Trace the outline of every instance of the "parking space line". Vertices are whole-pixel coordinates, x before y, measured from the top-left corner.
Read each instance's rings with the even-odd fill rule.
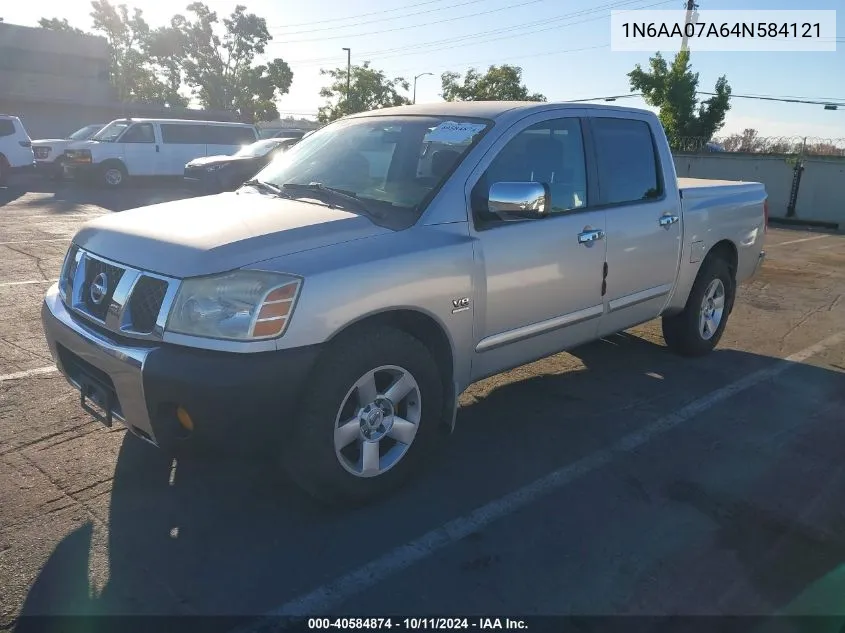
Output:
[[[57,371],[56,366],[51,365],[13,373],[10,374],[0,375],[0,382],[3,382],[22,379],[33,376],[47,374]]]
[[[306,594],[300,596],[272,610],[256,621],[235,630],[241,633],[254,633],[277,628],[279,616],[304,616],[330,613],[353,596],[373,586],[391,576],[431,556],[443,548],[460,540],[501,518],[511,514],[586,475],[609,464],[615,459],[640,447],[730,398],[784,372],[809,358],[845,341],[845,330],[831,336],[784,359],[777,360],[772,366],[757,371],[707,394],[645,427],[620,439],[608,448],[594,452],[519,489],[480,507],[468,514],[448,522],[416,539],[398,547],[352,571]]]
[[[824,235],[820,235],[804,238],[786,241],[777,243],[767,244],[765,248],[788,245],[817,240],[826,238],[831,236],[826,234]]]
[[[0,287],[6,287],[28,285],[36,284],[53,283],[59,280],[57,279],[42,279],[40,280],[33,280],[10,282],[0,282]]]
[[[36,239],[32,240],[22,240],[14,241],[0,242],[0,245],[27,244],[34,243],[52,242],[65,241],[69,241],[73,238],[67,237],[63,238]]]

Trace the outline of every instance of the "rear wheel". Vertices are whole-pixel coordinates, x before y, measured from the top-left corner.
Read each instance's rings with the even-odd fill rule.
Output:
[[[442,435],[439,430],[443,407],[443,387],[438,368],[431,354],[420,341],[405,332],[388,327],[363,331],[335,343],[317,367],[304,394],[286,459],[287,468],[296,483],[316,498],[334,505],[361,504],[385,495],[403,484],[419,467]]]
[[[0,154],[0,186],[3,186],[7,184],[8,174],[9,170],[8,165],[4,156]]]
[[[728,263],[720,257],[716,256],[705,260],[693,286],[684,311],[677,315],[663,317],[662,324],[664,339],[671,350],[683,356],[701,356],[711,351],[718,343],[725,329],[735,296],[735,281]]]

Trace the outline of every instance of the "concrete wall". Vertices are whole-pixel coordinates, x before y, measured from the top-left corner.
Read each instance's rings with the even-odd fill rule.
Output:
[[[113,93],[109,81],[109,55],[105,38],[0,23],[0,95],[7,99],[20,99],[34,101],[61,101],[66,102],[113,101]]]
[[[793,157],[722,153],[704,154],[678,154],[673,157],[678,176],[711,179],[722,179],[761,182],[765,185],[769,196],[770,217],[786,217],[793,177]],[[845,227],[845,159],[813,157],[805,159],[805,166],[800,185],[795,218],[839,223],[840,227]]]

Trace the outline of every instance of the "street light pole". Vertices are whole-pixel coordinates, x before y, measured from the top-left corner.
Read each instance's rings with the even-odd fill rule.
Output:
[[[350,92],[351,66],[351,49],[345,47],[341,49],[347,52],[347,81],[346,94],[347,110],[347,114],[351,113]]]
[[[423,76],[429,75],[433,75],[433,73],[427,72],[414,76],[413,92],[413,96],[412,103],[414,103],[415,105],[416,99],[416,91],[417,79]]]

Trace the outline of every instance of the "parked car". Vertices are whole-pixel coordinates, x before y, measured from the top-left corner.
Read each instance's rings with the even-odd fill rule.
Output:
[[[241,443],[264,447],[281,459],[295,481],[318,498],[337,503],[362,502],[388,493],[426,462],[443,429],[454,428],[459,394],[475,381],[660,317],[667,346],[682,356],[710,353],[723,335],[739,285],[756,273],[764,257],[768,197],[762,183],[677,179],[667,139],[657,117],[649,111],[600,105],[476,102],[406,106],[353,115],[330,124],[297,144],[238,191],[161,204],[93,219],[75,234],[58,282],[48,290],[41,313],[47,341],[60,370],[81,393],[82,404],[107,425],[119,420],[135,435],[170,452],[182,442],[211,440],[236,451]]]
[[[0,114],[0,185],[6,184],[8,176],[13,173],[33,170],[35,163],[31,140],[23,124],[18,117],[4,114]]]
[[[43,139],[31,141],[36,163],[37,170],[50,178],[57,179],[62,177],[64,173],[64,150],[76,141],[88,140],[106,125],[104,122],[97,124],[91,124],[77,130],[64,139]]]
[[[185,165],[184,178],[187,185],[204,193],[218,193],[236,189],[258,172],[278,155],[298,141],[295,139],[272,138],[258,141],[243,147],[232,155],[209,156],[195,159]]]
[[[96,182],[108,188],[116,188],[125,184],[128,177],[167,176],[182,176],[185,164],[198,157],[232,153],[242,146],[257,141],[257,130],[252,124],[168,119],[120,119],[111,122],[88,140],[72,143],[64,152],[65,174],[73,179]]]

